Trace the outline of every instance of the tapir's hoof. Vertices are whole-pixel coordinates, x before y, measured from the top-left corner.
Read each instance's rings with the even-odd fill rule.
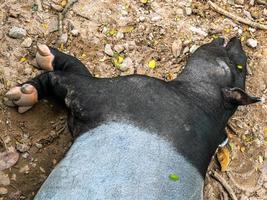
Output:
[[[18,86],[11,89],[6,93],[6,96],[8,99],[5,104],[8,106],[18,106],[18,111],[19,113],[23,113],[29,110],[38,100],[38,93],[35,87],[29,84],[25,84],[20,87]]]
[[[49,71],[53,71],[53,66],[52,64],[54,59],[54,55],[51,52],[48,46],[42,44],[38,44],[37,47],[36,60],[38,67],[44,70]]]

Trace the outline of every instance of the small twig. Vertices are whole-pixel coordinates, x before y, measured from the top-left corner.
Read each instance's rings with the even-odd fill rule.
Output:
[[[63,17],[68,11],[71,6],[74,6],[72,5],[78,1],[79,0],[71,0],[69,1],[68,1],[67,5],[65,7],[62,12]]]
[[[211,172],[210,175],[218,181],[225,189],[228,193],[232,200],[237,200],[237,198],[233,190],[223,177],[219,175],[215,170],[212,174]]]
[[[267,30],[267,25],[262,24],[255,22],[252,21],[248,19],[245,19],[241,17],[235,15],[221,8],[217,5],[211,1],[209,0],[208,3],[212,9],[213,9],[219,13],[234,20],[244,24],[248,25],[252,27],[261,29],[266,30]]]
[[[43,11],[42,3],[41,0],[36,0],[36,5],[37,3],[38,9],[39,11]]]
[[[72,5],[78,1],[79,0],[70,0],[65,7],[62,12],[58,14],[58,25],[59,35],[62,35],[63,29],[63,20],[66,14],[70,8],[72,6],[74,6]]]

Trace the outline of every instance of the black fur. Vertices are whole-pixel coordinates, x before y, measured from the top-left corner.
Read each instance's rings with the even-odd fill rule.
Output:
[[[83,64],[75,58],[62,53],[55,49],[50,48],[55,56],[53,66],[55,71],[44,73],[27,82],[35,86],[38,91],[39,98],[45,98],[48,94],[65,101],[67,107],[69,111],[68,125],[74,137],[77,137],[84,132],[98,125],[103,122],[112,120],[117,121],[129,121],[144,129],[150,130],[172,142],[176,149],[190,161],[201,173],[204,177],[211,158],[217,147],[226,137],[224,129],[229,118],[235,112],[237,105],[231,104],[224,101],[222,90],[224,88],[240,87],[243,90],[245,86],[246,66],[247,58],[241,46],[240,42],[237,38],[233,38],[226,47],[223,46],[224,40],[220,38],[208,44],[201,46],[189,59],[184,71],[176,80],[168,82],[145,76],[135,75],[123,77],[99,79],[92,77]],[[235,65],[243,65],[243,70],[238,69]]]

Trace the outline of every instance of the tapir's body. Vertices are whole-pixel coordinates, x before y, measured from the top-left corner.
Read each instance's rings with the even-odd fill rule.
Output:
[[[122,200],[126,199],[151,200],[157,199],[172,200],[176,199],[185,200],[191,199],[196,200],[202,199],[202,190],[205,173],[211,157],[219,144],[225,139],[224,128],[229,118],[239,105],[258,101],[258,99],[251,97],[244,93],[246,66],[246,58],[238,39],[234,38],[225,49],[222,39],[217,40],[198,49],[189,60],[183,73],[174,81],[166,82],[153,78],[137,75],[107,79],[98,79],[91,76],[84,66],[77,59],[50,48],[52,59],[48,67],[52,67],[53,71],[42,74],[27,82],[36,88],[39,99],[51,94],[64,102],[69,110],[68,125],[74,137],[77,138],[66,156],[52,172],[34,199],[50,199],[59,200],[63,199]],[[180,181],[173,181],[168,176],[173,173],[180,177]],[[243,69],[239,71],[235,65],[243,65]],[[17,103],[20,107],[29,105]]]

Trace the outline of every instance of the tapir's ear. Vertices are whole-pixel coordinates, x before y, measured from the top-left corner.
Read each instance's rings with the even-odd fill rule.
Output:
[[[239,88],[223,88],[222,91],[223,97],[226,102],[229,103],[236,105],[246,105],[254,103],[261,101],[261,98],[253,96],[248,95],[245,91]]]

